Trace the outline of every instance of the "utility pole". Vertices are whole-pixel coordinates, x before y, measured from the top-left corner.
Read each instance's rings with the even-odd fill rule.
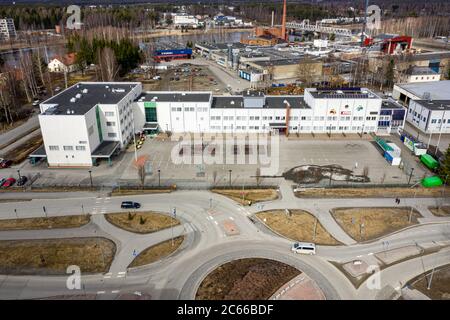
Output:
[[[87,171],[89,172],[90,179],[90,183],[92,189],[93,187],[92,171],[91,170]]]
[[[411,170],[408,181],[408,186],[410,184],[414,170],[414,168],[411,168]]]

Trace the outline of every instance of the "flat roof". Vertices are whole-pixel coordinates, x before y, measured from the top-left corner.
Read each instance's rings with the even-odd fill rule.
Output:
[[[152,101],[159,102],[209,102],[211,94],[210,92],[152,92],[145,92],[140,95],[137,101],[141,101],[148,102]]]
[[[429,93],[432,100],[446,100],[450,99],[450,80],[443,80],[441,81],[426,82],[412,83],[400,84],[396,84],[396,86],[403,89],[416,96],[420,98],[424,97],[424,93]]]
[[[407,71],[407,74],[412,75],[435,75],[439,73],[437,72],[432,69],[428,67],[423,67],[415,66],[411,68],[410,67]]]
[[[45,147],[43,143],[41,146],[34,151],[29,155],[29,158],[45,158],[47,157]]]
[[[91,156],[94,158],[108,158],[112,155],[119,145],[119,141],[104,141],[92,152]]]
[[[368,89],[364,88],[353,88],[331,89],[316,89],[314,88],[306,90],[315,98],[341,99],[380,99],[380,97]]]
[[[139,85],[139,83],[132,82],[126,83],[121,82],[99,83],[85,83],[81,82],[72,86],[43,102],[40,104],[47,105],[57,105],[43,112],[43,115],[83,115],[98,104],[116,104],[122,100],[132,89]],[[71,102],[71,99],[76,97],[79,93],[80,97],[75,102]]]
[[[302,96],[265,96],[265,103],[262,108],[269,109],[285,109],[286,107],[285,101],[289,103],[291,108],[304,109],[311,109],[305,102]],[[243,101],[244,103],[244,97],[240,96],[215,96],[212,103],[211,108],[244,108]],[[249,109],[259,109],[257,108],[246,108]]]
[[[295,65],[300,63],[301,61],[301,59],[279,59],[279,60],[259,61],[254,61],[249,63],[263,67],[270,66],[276,66],[291,65]]]
[[[382,102],[381,108],[384,109],[406,109],[401,105],[399,104],[395,101],[388,99],[384,100]]]
[[[415,102],[430,110],[438,111],[439,110],[446,111],[450,110],[450,99],[448,100],[415,100]]]

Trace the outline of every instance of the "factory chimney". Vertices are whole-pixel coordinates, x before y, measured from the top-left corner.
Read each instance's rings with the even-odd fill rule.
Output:
[[[281,35],[282,39],[286,40],[286,13],[287,9],[286,4],[286,0],[284,0],[283,9],[282,24]]]

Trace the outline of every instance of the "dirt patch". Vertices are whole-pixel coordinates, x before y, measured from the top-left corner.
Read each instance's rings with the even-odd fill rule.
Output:
[[[283,285],[301,273],[300,271],[293,267],[277,261],[258,258],[243,259],[235,260],[218,267],[205,278],[200,285],[196,295],[196,300],[267,300]]]
[[[306,211],[300,210],[270,210],[272,211],[267,211],[256,213],[256,216],[265,224],[270,228],[283,236],[296,241],[309,242],[324,245],[339,245],[340,243],[330,235],[322,225],[318,221],[316,226],[316,219],[313,215]],[[315,238],[314,235],[314,228],[315,230]]]
[[[323,166],[311,165],[301,165],[293,168],[283,173],[282,175],[285,179],[290,180],[298,184],[311,184],[318,183],[325,179],[330,179],[334,181],[353,182],[369,182],[370,180],[367,176],[361,175],[355,175],[352,170],[346,169],[338,165],[327,165]]]
[[[441,217],[445,217],[450,216],[450,206],[443,206],[439,207],[429,207],[429,210],[436,216]]]
[[[90,222],[90,215],[73,215],[71,216],[50,217],[48,218],[43,217],[41,218],[34,218],[16,219],[0,220],[0,231],[17,230],[27,230],[48,229],[71,228],[76,228],[85,225]]]
[[[215,193],[223,195],[237,202],[242,205],[248,205],[252,203],[275,200],[279,198],[277,190],[273,189],[249,189],[245,190],[231,189],[212,189],[211,191]]]
[[[429,282],[431,278],[431,271],[421,275],[410,281],[408,284],[414,288],[418,290],[429,297],[433,300],[450,300],[450,265],[446,265],[435,270],[433,276],[430,290],[427,289]]]
[[[142,251],[132,262],[128,267],[129,268],[137,267],[145,265],[150,264],[168,256],[174,252],[180,247],[184,240],[185,236],[180,236],[173,239],[173,245],[172,243],[172,239],[162,242],[154,246],[148,248]]]
[[[437,188],[418,188],[413,190],[409,187],[387,187],[385,188],[305,188],[295,192],[295,196],[302,198],[370,198],[374,197],[397,198],[413,198],[415,193],[417,197],[442,197],[442,191]],[[446,198],[450,196],[450,190],[445,193]]]
[[[144,234],[156,232],[173,226],[179,225],[180,221],[167,215],[162,213],[152,212],[139,212],[133,213],[130,212],[126,213],[113,213],[105,215],[106,220],[117,227],[131,232]]]
[[[331,211],[332,215],[336,221],[346,233],[356,241],[360,242],[363,241],[375,239],[412,225],[418,224],[418,218],[423,217],[414,209],[411,216],[411,222],[409,221],[410,211],[410,207],[401,207],[397,208],[389,207],[383,207],[375,208],[369,207],[367,208],[336,208]]]
[[[108,271],[114,257],[116,250],[116,246],[111,240],[104,238],[69,238],[65,239],[25,240],[0,241],[0,274],[10,274],[21,275],[25,274],[42,275],[57,275],[66,274],[67,266],[78,265],[83,273],[103,273]]]
[[[3,158],[10,160],[14,163],[12,164],[17,164],[21,163],[28,158],[29,154],[30,154],[38,148],[43,143],[43,139],[41,134],[32,137],[22,144],[12,150],[11,150],[4,155]]]

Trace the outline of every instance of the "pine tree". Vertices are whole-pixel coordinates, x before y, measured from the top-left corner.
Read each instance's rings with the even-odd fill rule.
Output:
[[[444,160],[443,160],[442,164],[439,169],[439,174],[442,179],[442,180],[447,182],[447,184],[450,183],[450,147],[449,147],[446,152],[444,156]]]

